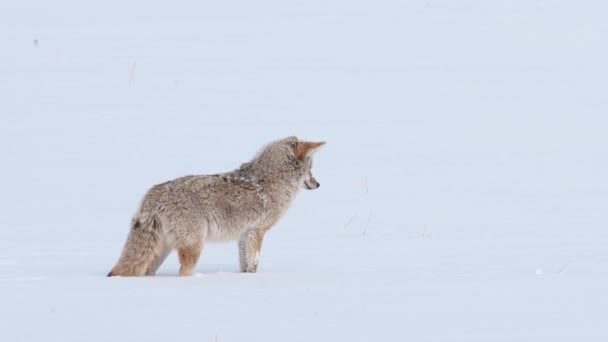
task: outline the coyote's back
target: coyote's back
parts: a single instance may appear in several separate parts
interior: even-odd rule
[[[288,137],[268,145],[259,152],[254,159],[231,172],[215,175],[187,176],[153,186],[145,196],[132,221],[131,229],[119,261],[107,276],[132,276],[153,275],[173,249],[177,250],[181,266],[179,274],[183,276],[190,275],[197,263],[205,241],[237,240],[239,245],[240,267],[242,272],[256,272],[264,234],[273,226],[286,211],[300,188],[315,189],[320,186],[311,173],[313,153],[325,143],[299,141],[296,137]]]

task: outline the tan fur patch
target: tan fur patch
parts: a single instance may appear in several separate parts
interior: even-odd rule
[[[178,254],[181,266],[179,272],[179,276],[191,276],[194,268],[196,265],[200,256],[201,250],[199,247],[178,247]]]
[[[298,142],[296,146],[295,153],[296,157],[300,159],[304,159],[305,157],[309,157],[313,153],[319,148],[325,144],[325,142]]]

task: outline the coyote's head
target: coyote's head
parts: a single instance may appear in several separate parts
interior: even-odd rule
[[[311,170],[313,165],[313,161],[312,156],[319,148],[325,144],[325,142],[314,142],[300,141],[295,138],[295,141],[290,141],[290,146],[293,150],[293,155],[295,159],[296,163],[295,163],[303,173],[301,187],[302,187],[308,190],[313,190],[319,188],[320,184],[314,177]]]
[[[308,190],[313,190],[319,188],[320,184],[314,177],[311,170],[313,165],[312,154],[302,160],[302,165],[304,172],[305,170],[303,181],[301,187]],[[316,147],[311,147],[310,145],[307,147],[300,147],[303,148],[309,148],[310,153],[314,153],[313,149],[317,149],[325,142],[319,143],[308,143],[300,142],[297,144],[321,144]]]
[[[273,165],[272,169],[289,178],[291,182],[297,182],[294,185],[310,190],[319,188],[320,184],[313,176],[311,171],[313,162],[312,160],[313,154],[326,142],[311,142],[298,140],[296,137],[290,137],[274,142],[266,146],[258,155],[256,159],[267,165]]]

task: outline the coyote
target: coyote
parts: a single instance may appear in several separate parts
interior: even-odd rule
[[[312,154],[326,142],[301,142],[295,136],[269,143],[249,162],[242,164],[238,169],[224,174],[187,176],[153,186],[147,193],[133,219],[130,231],[119,261],[107,276],[136,276],[153,275],[173,249],[177,249],[180,263],[179,276],[190,276],[201,254],[205,241],[215,241],[238,240],[240,271],[253,273],[257,271],[260,250],[265,233],[273,226],[286,211],[301,187],[311,190],[321,186],[311,174]]]

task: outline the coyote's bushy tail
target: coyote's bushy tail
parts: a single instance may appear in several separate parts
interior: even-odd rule
[[[161,253],[161,226],[159,220],[156,216],[140,215],[133,220],[133,224],[121,256],[115,267],[108,273],[107,277],[116,276],[142,276],[146,274],[148,267],[151,267],[155,260]]]

